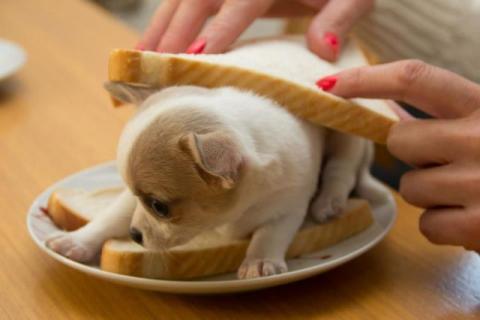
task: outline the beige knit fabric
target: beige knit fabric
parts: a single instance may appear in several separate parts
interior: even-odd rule
[[[377,0],[375,10],[357,26],[355,32],[362,40],[368,46],[385,62],[408,58],[417,58],[425,61],[454,71],[480,83],[480,0]]]

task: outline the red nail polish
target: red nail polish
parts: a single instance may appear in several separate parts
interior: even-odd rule
[[[326,32],[324,35],[324,40],[332,49],[336,57],[340,51],[340,45],[341,47],[340,41],[338,37],[335,33],[330,32]]]
[[[144,51],[145,50],[145,46],[141,43],[138,43],[135,47],[136,50]]]
[[[318,80],[316,83],[316,85],[320,88],[325,91],[329,91],[330,90],[334,87],[337,81],[337,78],[334,76],[328,76]]]
[[[203,52],[205,48],[206,44],[206,40],[204,39],[198,39],[192,43],[189,47],[186,52],[188,54],[199,54]]]

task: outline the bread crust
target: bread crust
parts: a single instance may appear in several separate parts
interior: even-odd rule
[[[192,247],[177,247],[164,252],[155,252],[149,251],[139,246],[130,239],[111,239],[105,243],[102,250],[100,266],[103,270],[126,275],[151,278],[174,279],[189,279],[236,271],[242,262],[249,244],[249,240],[234,240],[206,246]],[[374,222],[368,201],[359,199],[349,199],[345,212],[338,218],[323,224],[316,224],[311,222],[299,231],[290,246],[286,256],[291,258],[310,253],[326,248],[348,238],[368,228]],[[58,227],[68,231],[73,231],[88,223],[88,220],[71,208],[62,199],[57,192],[53,192],[48,201],[48,213]]]
[[[193,85],[211,88],[226,86],[233,86],[245,90],[249,90],[270,98],[286,108],[295,115],[314,124],[328,127],[342,132],[361,136],[381,144],[385,144],[390,127],[397,121],[393,119],[373,111],[350,100],[345,99],[280,78],[267,74],[234,66],[220,64],[190,59],[186,57],[166,54],[148,58],[142,51],[117,49],[111,52],[109,63],[109,81],[137,85],[145,85],[159,88],[178,85]]]
[[[108,271],[133,276],[153,278],[184,280],[236,271],[242,262],[249,244],[249,240],[233,241],[226,244],[204,248],[172,249],[166,252],[153,252],[143,249],[128,239],[113,239],[106,242],[103,248],[101,259],[101,269]],[[338,218],[323,224],[313,224],[302,229],[298,232],[287,252],[287,258],[293,258],[329,247],[366,229],[373,223],[373,218],[367,201],[358,199],[350,199],[345,213]],[[123,249],[130,246],[132,250]]]
[[[53,192],[49,199],[47,208],[47,212],[50,217],[57,227],[67,231],[72,231],[77,229],[88,223],[88,220],[83,217],[75,211],[62,201],[56,192]]]

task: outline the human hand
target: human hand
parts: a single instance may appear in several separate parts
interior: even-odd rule
[[[191,53],[217,53],[225,51],[255,19],[262,16],[273,17],[287,17],[304,16],[310,14],[316,14],[311,23],[306,35],[309,48],[322,58],[331,61],[336,60],[344,38],[355,23],[373,7],[374,0],[164,0],[159,7],[136,48],[140,50],[147,50],[176,53],[184,52]],[[207,24],[207,19],[212,15],[216,16]]]
[[[357,97],[394,99],[409,103],[437,118],[425,120],[415,119],[404,114],[401,121],[393,126],[389,135],[387,145],[392,155],[416,168],[403,176],[400,183],[400,193],[404,199],[414,205],[426,209],[420,219],[420,231],[431,241],[438,244],[460,245],[473,250],[480,250],[480,86],[453,73],[415,60],[408,60],[378,66],[358,68],[344,71],[318,81],[318,86],[332,93],[347,98]]]

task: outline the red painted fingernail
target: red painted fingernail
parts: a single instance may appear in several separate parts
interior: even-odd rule
[[[206,40],[204,39],[198,39],[192,43],[186,51],[187,54],[199,54],[203,52],[205,48],[206,44]]]
[[[135,47],[136,50],[144,51],[145,50],[145,46],[141,43],[138,43]]]
[[[320,88],[325,91],[328,91],[332,89],[335,85],[337,81],[337,77],[333,76],[328,76],[321,79],[319,79],[316,83],[316,85]]]
[[[330,32],[326,32],[324,35],[324,40],[331,48],[334,53],[336,57],[340,51],[341,44],[339,39],[337,35],[334,33]]]

